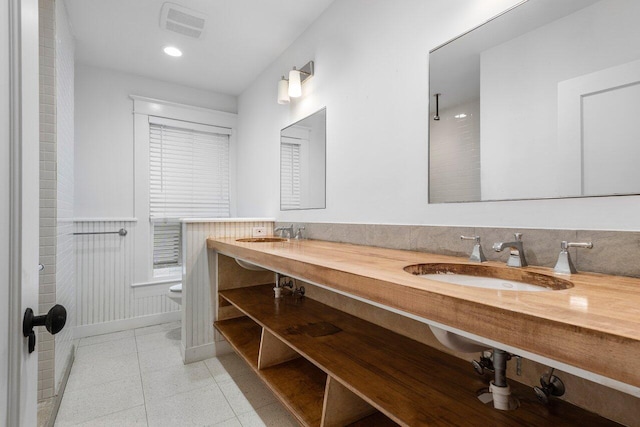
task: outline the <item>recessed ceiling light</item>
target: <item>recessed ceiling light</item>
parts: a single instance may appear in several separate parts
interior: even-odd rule
[[[182,56],[182,53],[178,48],[170,46],[168,46],[164,48],[164,52],[168,55],[174,57],[178,57]]]

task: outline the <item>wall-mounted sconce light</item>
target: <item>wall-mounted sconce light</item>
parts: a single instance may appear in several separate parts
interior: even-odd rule
[[[291,101],[290,100],[288,93],[288,81],[283,75],[282,78],[279,82],[278,85],[278,104],[287,104]]]
[[[290,98],[300,97],[302,93],[302,85],[306,80],[314,75],[314,61],[310,61],[298,70],[294,65],[293,69],[289,72],[288,80],[283,76],[278,85],[278,104],[286,104],[290,102]]]
[[[439,93],[437,93],[434,95],[436,99],[436,112],[433,118],[434,121],[438,121],[440,120],[439,111],[439,97],[442,95]]]

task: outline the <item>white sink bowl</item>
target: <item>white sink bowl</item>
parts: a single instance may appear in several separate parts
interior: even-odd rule
[[[518,268],[500,267],[478,264],[431,263],[410,265],[404,268],[405,272],[427,279],[462,286],[507,291],[533,292],[548,291],[553,291],[571,288],[573,284],[567,280]],[[466,353],[478,352],[488,349],[488,345],[440,328],[430,325],[431,330],[436,338],[440,343],[453,350]]]
[[[517,281],[484,277],[473,276],[469,275],[450,273],[434,273],[428,274],[418,275],[419,277],[464,286],[500,290],[525,291],[530,292],[551,291],[554,289]]]
[[[574,285],[568,280],[549,275],[528,271],[520,268],[500,267],[478,264],[429,263],[410,265],[404,268],[406,272],[423,278],[462,286],[507,291],[535,292],[546,291],[556,291],[570,288]]]
[[[472,353],[481,352],[489,349],[492,347],[482,343],[445,330],[432,325],[429,325],[430,330],[438,341],[445,346],[456,351],[466,353]]]
[[[287,238],[275,237],[253,237],[249,238],[241,238],[235,240],[238,242],[261,243],[287,242]]]

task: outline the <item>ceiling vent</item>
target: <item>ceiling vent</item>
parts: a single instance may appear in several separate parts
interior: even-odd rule
[[[189,9],[175,3],[165,2],[162,7],[160,21],[161,28],[193,38],[200,39],[204,31],[206,15],[202,13]]]

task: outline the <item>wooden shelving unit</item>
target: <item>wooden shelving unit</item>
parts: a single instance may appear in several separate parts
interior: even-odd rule
[[[227,340],[234,349],[253,369],[257,371],[257,364],[260,345],[260,341],[262,328],[256,323],[247,317],[241,317],[239,318],[224,320],[215,322],[215,326],[218,330]]]
[[[307,360],[299,356],[270,366],[258,369],[259,352],[262,341],[262,327],[246,316],[217,322],[215,326],[229,342],[237,353],[257,372],[259,376],[282,402],[303,425],[314,426],[321,426],[322,409],[327,375]]]
[[[610,421],[559,400],[550,407],[545,407],[537,402],[531,389],[511,382],[512,391],[521,403],[517,411],[497,411],[490,405],[483,405],[476,397],[476,391],[487,385],[486,380],[476,375],[466,362],[373,324],[310,299],[290,296],[275,300],[271,284],[218,291],[221,299],[235,307],[242,316],[215,322],[215,326],[236,350],[257,373],[303,426],[385,426],[390,425],[421,426],[466,426],[489,425],[493,426],[538,425],[571,426],[578,425],[601,426],[617,425]]]

